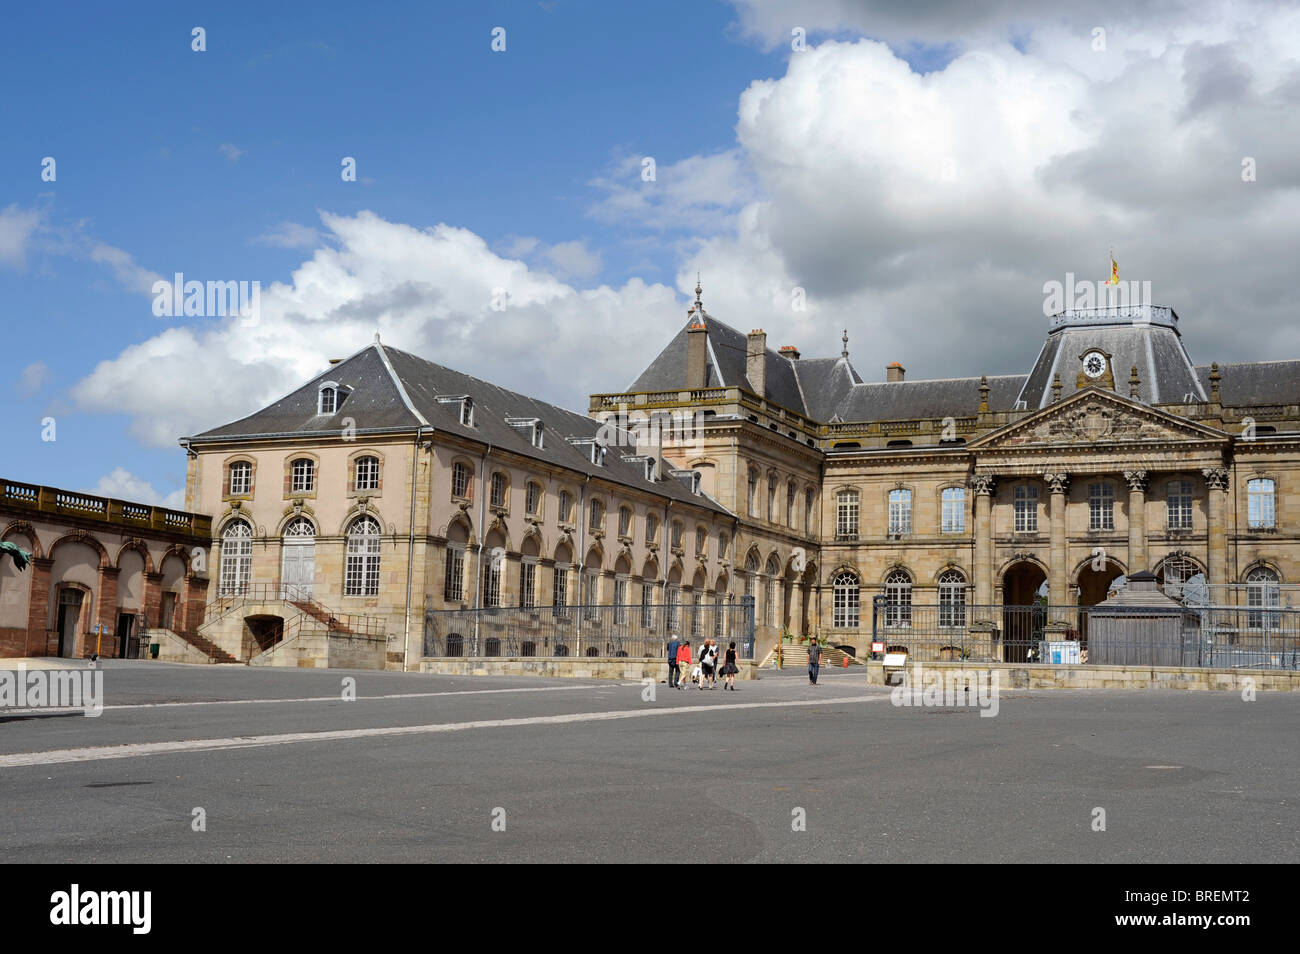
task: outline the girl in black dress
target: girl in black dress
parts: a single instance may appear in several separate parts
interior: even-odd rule
[[[735,677],[739,670],[736,664],[737,655],[736,650],[736,643],[732,640],[726,653],[724,665],[721,671],[724,676],[724,689],[729,689],[732,691],[736,691],[734,683]]]

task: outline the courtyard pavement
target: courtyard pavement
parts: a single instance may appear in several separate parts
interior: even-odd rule
[[[6,862],[602,862],[606,861],[903,862],[1280,862],[1300,859],[1298,826],[1300,694],[1261,694],[1251,703],[1232,692],[1002,691],[997,717],[981,717],[977,708],[895,707],[886,688],[867,686],[861,669],[824,670],[821,686],[809,686],[803,670],[764,674],[733,692],[655,687],[653,702],[639,683],[180,665],[104,661],[104,711],[98,719],[64,712],[0,710],[0,855]],[[355,679],[355,701],[343,700],[346,679]],[[1105,831],[1095,831],[1096,808],[1105,812]]]

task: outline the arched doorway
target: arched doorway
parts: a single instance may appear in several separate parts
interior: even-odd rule
[[[1021,560],[1009,566],[1003,574],[1002,657],[1006,662],[1026,662],[1039,641],[1047,619],[1046,595],[1047,585],[1046,573],[1039,564],[1026,560]]]
[[[1079,598],[1078,603],[1082,606],[1091,606],[1102,602],[1107,598],[1110,585],[1113,581],[1124,575],[1124,569],[1113,561],[1107,559],[1102,569],[1096,569],[1091,561],[1080,569],[1078,575]]]
[[[1046,572],[1037,564],[1030,561],[1019,561],[1007,568],[1003,575],[1003,606],[1026,606],[1036,604],[1039,596],[1045,594]]]

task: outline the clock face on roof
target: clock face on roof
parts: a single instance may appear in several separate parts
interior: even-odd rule
[[[1105,355],[1098,351],[1092,351],[1085,354],[1083,358],[1083,372],[1091,379],[1096,379],[1102,376],[1105,372],[1107,367],[1107,363]]]

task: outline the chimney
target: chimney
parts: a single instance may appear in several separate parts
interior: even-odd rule
[[[759,397],[765,397],[765,375],[766,335],[762,329],[752,330],[747,337],[746,374],[752,391]]]
[[[694,318],[688,328],[686,382],[687,389],[699,389],[707,386],[707,327],[700,318]]]
[[[887,382],[903,382],[905,377],[905,369],[899,362],[893,362],[886,366],[887,378]]]
[[[800,357],[800,353],[796,346],[787,345],[780,348],[780,353],[784,356],[792,360],[798,360]]]

